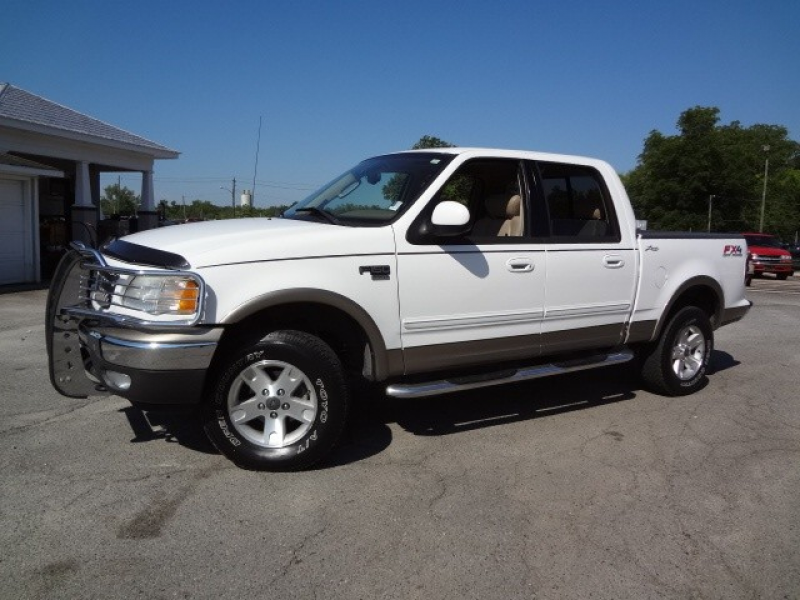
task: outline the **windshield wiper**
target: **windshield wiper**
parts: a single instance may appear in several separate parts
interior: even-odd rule
[[[309,213],[321,217],[326,220],[332,224],[339,225],[342,223],[331,213],[316,207],[303,207],[295,210],[295,214],[304,212]]]

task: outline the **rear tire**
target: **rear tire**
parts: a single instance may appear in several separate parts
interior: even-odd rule
[[[340,361],[328,345],[315,336],[299,331],[282,330],[271,333],[257,343],[243,347],[222,367],[204,406],[203,417],[205,431],[216,448],[236,464],[247,469],[273,471],[306,469],[327,456],[338,441],[346,420],[349,401],[348,390]]]
[[[653,348],[645,357],[642,369],[642,376],[647,388],[656,393],[668,396],[679,396],[691,394],[703,387],[706,382],[706,373],[713,348],[713,332],[708,316],[698,308],[690,306],[681,309],[672,317]]]

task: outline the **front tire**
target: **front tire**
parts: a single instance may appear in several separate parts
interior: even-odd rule
[[[670,320],[652,351],[646,356],[642,369],[642,376],[646,385],[651,391],[668,396],[679,396],[691,394],[703,387],[706,381],[706,373],[713,348],[713,331],[708,317],[704,311],[692,306],[680,309]]]
[[[273,471],[306,469],[327,456],[336,444],[346,421],[349,400],[347,387],[339,359],[327,344],[313,335],[297,331],[282,330],[271,333],[257,343],[242,348],[222,367],[204,406],[204,429],[217,449],[239,466],[250,469]]]

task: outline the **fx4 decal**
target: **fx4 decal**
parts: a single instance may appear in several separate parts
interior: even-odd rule
[[[738,256],[742,256],[743,253],[742,246],[738,245],[725,245],[723,253],[724,257]]]

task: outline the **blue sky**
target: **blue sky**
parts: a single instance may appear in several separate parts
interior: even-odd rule
[[[530,149],[587,155],[607,159],[620,173],[634,168],[646,134],[654,128],[671,135],[680,112],[695,105],[720,107],[722,120],[786,125],[792,138],[800,140],[800,3],[795,0],[725,1],[538,1],[380,2],[281,0],[257,2],[153,1],[30,1],[5,3],[0,31],[0,80],[180,151],[179,160],[156,162],[155,193],[158,200],[202,199],[226,205],[233,176],[239,189],[252,188],[259,117],[263,120],[255,193],[257,206],[290,203],[367,156],[408,148],[425,133],[460,145]],[[122,184],[139,191],[139,177],[122,174]]]

